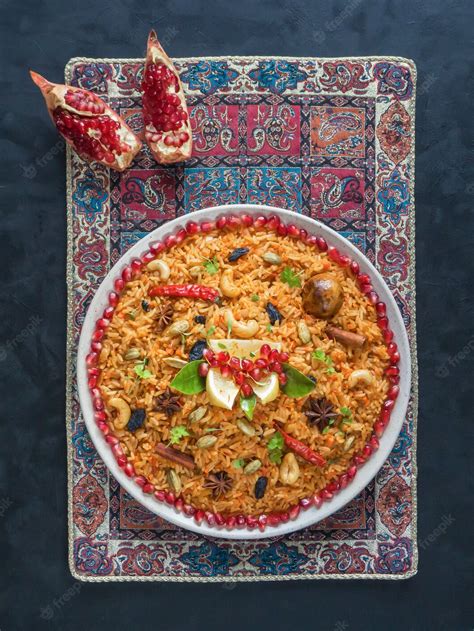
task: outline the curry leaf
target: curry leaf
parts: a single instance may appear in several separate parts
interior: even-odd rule
[[[173,389],[188,395],[197,394],[201,392],[205,389],[205,379],[199,375],[199,367],[203,360],[196,360],[188,363],[178,372],[170,384]]]
[[[315,387],[315,383],[308,377],[287,363],[283,364],[284,372],[287,378],[287,383],[280,388],[289,398],[299,398],[308,395]]]

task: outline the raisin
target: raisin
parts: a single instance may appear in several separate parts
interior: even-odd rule
[[[229,261],[227,262],[234,262],[249,252],[249,248],[237,248],[231,252],[228,256],[227,260]]]
[[[128,431],[133,432],[142,427],[145,421],[146,417],[146,413],[145,409],[137,409],[133,410],[130,418],[128,422],[127,427]]]
[[[202,315],[197,315],[194,317],[194,321],[199,324],[205,324],[206,322],[206,317]]]
[[[148,312],[150,309],[149,303],[145,300],[144,299],[141,303],[141,304],[143,311]]]
[[[282,314],[279,311],[271,302],[268,302],[265,308],[270,320],[271,325],[273,325],[278,321],[282,322],[281,321],[283,318]]]
[[[255,486],[254,492],[256,500],[257,499],[262,499],[266,491],[267,486],[268,482],[268,478],[265,476],[260,476],[257,480]]]
[[[197,340],[192,347],[189,353],[189,360],[192,361],[199,360],[203,358],[203,352],[206,347],[207,349],[207,344],[206,340]]]

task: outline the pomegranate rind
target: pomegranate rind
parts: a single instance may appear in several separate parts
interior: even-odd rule
[[[129,146],[129,150],[118,155],[112,151],[116,159],[112,162],[95,159],[86,153],[77,151],[74,142],[68,138],[58,129],[58,131],[67,143],[84,159],[89,162],[94,161],[118,171],[123,171],[129,166],[142,147],[142,143],[136,135],[119,115],[104,102],[100,97],[85,89],[50,82],[36,72],[30,71],[31,78],[43,94],[52,123],[57,127],[53,112],[59,108],[77,115],[85,119],[106,115],[119,124],[118,132],[121,141]],[[95,113],[76,109],[66,102],[66,93],[79,93],[90,98],[94,102],[103,104],[104,109],[101,113]]]
[[[192,132],[189,120],[189,114],[182,84],[178,73],[173,63],[164,50],[157,38],[156,33],[152,30],[149,35],[147,46],[147,52],[145,64],[144,77],[147,67],[151,64],[164,65],[171,71],[176,78],[179,89],[176,94],[180,100],[180,104],[188,116],[187,120],[183,122],[180,128],[174,131],[167,131],[157,130],[151,121],[145,125],[145,140],[157,162],[164,164],[169,164],[183,161],[189,159],[192,153]],[[188,140],[183,143],[180,147],[168,146],[164,143],[164,139],[168,136],[174,136],[185,131],[188,135]],[[150,139],[157,134],[161,135],[161,139],[155,142]]]

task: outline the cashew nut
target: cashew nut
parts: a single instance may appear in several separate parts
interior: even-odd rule
[[[167,263],[162,260],[156,259],[147,264],[147,271],[158,271],[161,279],[164,281],[168,280],[170,273],[170,269]]]
[[[240,290],[237,286],[233,284],[233,270],[227,268],[222,274],[220,281],[220,289],[222,293],[225,297],[234,298],[238,296],[240,292]]]
[[[225,313],[225,322],[231,329],[233,334],[240,338],[247,339],[251,338],[257,333],[259,326],[256,320],[249,320],[246,322],[240,322],[235,320],[233,314],[231,310],[227,310]]]
[[[279,475],[280,481],[284,484],[291,485],[295,483],[298,479],[300,474],[300,469],[298,463],[294,454],[289,451],[284,457],[280,466]]]
[[[374,380],[373,374],[365,369],[360,369],[352,372],[348,379],[348,384],[351,389],[353,387],[359,383],[364,383],[362,384],[368,385],[372,384]]]
[[[117,429],[124,429],[128,422],[130,418],[131,414],[131,409],[127,402],[123,399],[117,397],[109,399],[109,406],[117,410],[118,414],[114,421],[114,424]]]

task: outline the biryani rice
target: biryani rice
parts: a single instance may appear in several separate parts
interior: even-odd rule
[[[173,321],[185,320],[189,323],[188,336],[182,339],[156,330],[156,314],[166,298],[148,298],[149,289],[161,283],[159,273],[143,270],[139,277],[127,283],[103,339],[99,361],[100,375],[99,384],[110,426],[138,475],[144,475],[157,489],[169,489],[168,469],[173,468],[181,479],[183,500],[197,508],[225,514],[256,514],[285,511],[305,497],[311,496],[347,470],[354,455],[361,451],[371,434],[390,385],[383,371],[389,364],[389,356],[376,320],[376,310],[361,292],[352,274],[306,243],[251,228],[242,228],[237,232],[215,232],[190,236],[170,250],[157,255],[172,270],[166,284],[201,283],[218,289],[222,271],[233,268],[233,283],[240,288],[240,295],[219,305],[187,298],[173,299]],[[336,425],[324,434],[309,424],[302,410],[306,398],[292,399],[281,393],[276,400],[265,405],[257,404],[252,423],[256,436],[246,436],[235,423],[244,416],[237,403],[231,411],[209,405],[207,392],[181,397],[182,409],[170,418],[154,409],[154,399],[168,387],[177,371],[162,360],[171,356],[188,360],[189,349],[211,329],[213,339],[229,338],[224,312],[230,307],[236,320],[255,319],[260,327],[254,339],[278,342],[289,355],[289,364],[318,380],[312,396],[328,399],[337,411],[346,406],[351,410],[353,422],[344,426],[344,433]],[[319,272],[332,272],[344,290],[344,303],[330,324],[364,335],[368,341],[362,350],[347,348],[323,333],[328,322],[311,317],[303,310],[300,287],[292,288],[280,280],[280,272],[286,265],[299,274],[303,282]],[[270,462],[267,443],[276,430],[275,421],[279,422],[284,430],[322,455],[329,463],[321,469],[299,458],[300,477],[292,486],[282,484],[279,478],[279,465]],[[170,443],[170,428],[184,424],[191,435],[182,438],[176,448],[192,456],[196,464],[195,472],[161,458],[154,449],[158,443]],[[134,432],[118,428],[115,422],[115,412],[108,402],[115,397],[124,398],[132,409],[145,408],[147,413],[144,426]],[[217,499],[203,485],[208,474],[225,470],[232,479],[232,489]],[[148,358],[147,368],[152,376],[147,379],[136,379],[135,362],[126,360],[125,355],[130,348],[139,349],[141,358]],[[348,388],[347,378],[355,369],[368,369],[374,378],[371,385]],[[247,475],[232,464],[238,459],[262,461],[262,466],[255,474]],[[269,301],[276,305],[284,317],[269,330],[265,304]],[[262,474],[269,478],[264,498],[257,500],[253,494],[256,481]],[[321,349],[332,359],[335,373],[328,374],[326,365],[312,356],[314,349]],[[311,332],[311,342],[303,346],[298,336],[298,323],[303,319]],[[249,253],[231,265],[227,261],[228,253],[240,247],[249,249]],[[196,448],[197,439],[208,434],[218,438],[213,446],[206,449]],[[206,415],[198,422],[190,423],[187,416],[199,406],[208,406]],[[264,263],[261,255],[271,251],[281,256],[282,264],[277,266]],[[218,274],[209,274],[202,263],[215,257],[219,266]],[[206,325],[194,323],[195,315],[205,315]],[[349,436],[355,437],[347,452],[343,448]],[[200,269],[199,278],[190,275],[191,267]],[[142,307],[143,300],[150,304],[147,312]]]

